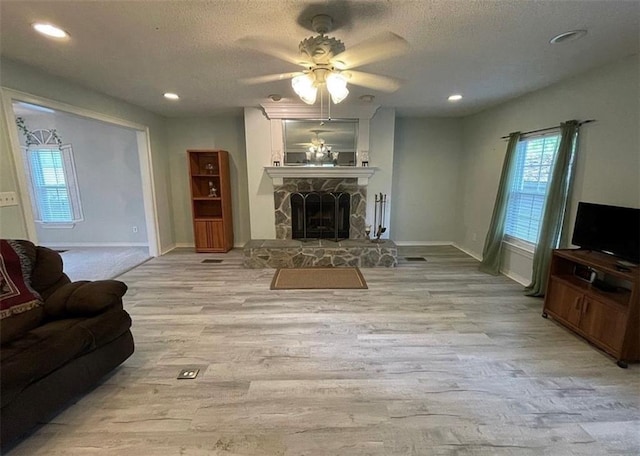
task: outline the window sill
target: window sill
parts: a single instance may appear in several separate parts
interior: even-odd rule
[[[75,223],[71,222],[72,223],[56,223],[38,222],[43,229],[71,229],[75,227]]]
[[[532,259],[535,252],[536,245],[516,238],[510,237],[505,237],[502,242],[507,249],[520,254],[528,258]]]

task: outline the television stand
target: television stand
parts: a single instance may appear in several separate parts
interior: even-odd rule
[[[619,288],[614,285],[610,284],[603,280],[599,279],[595,279],[592,283],[593,287],[594,287],[604,292],[614,292]],[[615,269],[619,270],[617,267]]]
[[[620,260],[616,261],[616,264],[623,267],[630,268],[638,267],[638,264],[633,263],[629,261],[623,260]]]
[[[631,268],[627,271],[619,271],[616,257],[599,252],[588,250],[557,249],[553,251],[542,317],[551,316],[554,320],[582,337],[597,347],[614,357],[619,367],[627,367],[627,362],[640,361],[640,331],[638,323],[639,318],[640,272],[638,268]],[[598,278],[591,283],[575,274],[576,266],[580,268],[589,268],[597,273]]]

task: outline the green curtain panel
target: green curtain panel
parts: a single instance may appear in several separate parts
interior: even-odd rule
[[[564,222],[567,203],[571,189],[575,153],[579,127],[579,121],[573,120],[561,124],[561,138],[552,172],[540,226],[538,241],[533,260],[532,282],[525,289],[527,296],[544,296],[546,288],[547,276],[553,249],[558,248]]]
[[[515,132],[510,134],[506,153],[502,169],[502,172],[490,225],[487,233],[483,250],[482,261],[479,267],[481,271],[494,275],[499,275],[500,271],[502,244],[503,237],[507,212],[507,205],[509,194],[509,190],[513,177],[514,168],[513,163],[515,159],[517,147],[521,134],[520,132]]]

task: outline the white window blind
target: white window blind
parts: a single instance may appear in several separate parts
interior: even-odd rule
[[[78,188],[76,179],[71,146],[67,145],[59,147],[32,146],[26,150],[28,172],[32,189],[32,200],[37,221],[42,223],[63,224],[74,223],[83,220]]]
[[[559,130],[548,134],[522,138],[517,146],[515,163],[516,167],[511,185],[508,201],[505,234],[509,236],[529,243],[536,244],[538,240],[538,234],[548,186],[560,139]]]

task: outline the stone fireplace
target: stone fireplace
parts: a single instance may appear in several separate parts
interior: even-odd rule
[[[366,201],[366,186],[359,186],[357,178],[284,178],[281,185],[274,185],[274,197],[276,238],[281,240],[318,238],[333,239],[365,239]]]
[[[290,194],[291,210],[292,238],[305,240],[310,239],[349,239],[350,227],[350,207],[351,195],[343,192],[315,192],[296,192]]]
[[[244,109],[250,225],[250,240],[244,246],[244,266],[250,268],[309,267],[329,266],[390,267],[397,265],[397,247],[389,238],[377,243],[370,241],[365,233],[366,224],[373,222],[374,201],[373,194],[390,194],[393,162],[395,111],[367,103],[354,103],[332,106],[333,117],[337,119],[358,119],[356,161],[359,166],[277,166],[274,157],[282,157],[284,150],[283,119],[318,119],[318,106],[290,103],[273,103],[262,104],[259,108],[248,107]],[[293,234],[291,194],[305,195],[311,192],[330,194],[343,193],[349,195],[349,207],[344,209],[343,215],[348,212],[349,238],[340,237],[296,239]],[[369,166],[362,166],[361,161],[368,161]]]

